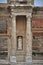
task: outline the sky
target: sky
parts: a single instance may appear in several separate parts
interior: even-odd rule
[[[34,0],[34,5],[37,6],[43,6],[43,0]]]
[[[37,6],[43,6],[43,0],[34,0],[34,5]],[[7,3],[7,0],[0,0],[0,3]]]
[[[0,0],[0,3],[7,3],[7,0]]]

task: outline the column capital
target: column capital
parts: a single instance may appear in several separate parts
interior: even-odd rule
[[[13,17],[17,17],[16,16],[14,13],[14,9],[11,9],[11,18]]]
[[[13,13],[15,12],[11,12],[11,18],[13,18],[17,16]]]
[[[32,18],[32,13],[28,13],[30,14],[26,15],[27,18]]]

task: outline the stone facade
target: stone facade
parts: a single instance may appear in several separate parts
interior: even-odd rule
[[[22,1],[19,2],[19,1],[18,2],[15,1],[15,2],[12,2],[10,0],[11,6],[10,7],[11,7],[12,24],[13,23],[13,28],[15,28],[13,29],[13,33],[12,34],[13,34],[13,38],[15,43],[14,42],[12,46],[16,46],[14,48],[12,47],[14,49],[12,50],[13,52],[12,52],[12,56],[11,57],[13,56],[13,57],[16,57],[16,62],[32,62],[32,32],[31,32],[31,18],[32,18],[32,9],[33,9],[32,5],[30,1],[27,1],[28,3],[27,4],[24,3],[24,4],[22,4]],[[21,29],[23,28],[21,27],[21,29],[18,28],[16,28],[18,25],[16,25],[18,21],[17,22],[15,18],[17,18],[17,16],[20,18],[22,16],[23,17],[24,16],[26,18],[27,21],[26,21],[26,24],[25,25],[27,26],[25,28],[27,29],[25,30],[26,33],[23,34],[21,33],[18,33],[18,32],[20,32]],[[19,50],[17,50],[17,36],[19,37],[20,36],[23,38],[25,36],[26,39],[26,42],[24,47],[24,41],[25,39],[24,38],[22,42],[23,43],[23,46],[25,49],[23,49],[21,50],[19,49]],[[14,5],[14,3],[17,3]],[[19,24],[22,25],[20,23],[18,23]],[[16,26],[14,27],[14,26]],[[13,54],[13,53],[15,53]],[[23,54],[23,53],[25,53]],[[20,59],[20,58],[22,58]],[[30,2],[30,3],[29,3]],[[20,3],[21,3],[21,4]],[[30,4],[31,4],[31,5]],[[20,16],[20,17],[19,17]],[[14,18],[14,19],[13,18]],[[22,31],[21,31],[22,32]],[[18,33],[18,34],[17,34]],[[24,34],[25,34],[25,35]],[[19,44],[19,43],[18,44]],[[13,50],[14,50],[14,51]],[[31,52],[30,52],[31,51]],[[16,55],[15,54],[16,54]],[[25,54],[25,55],[24,55]],[[25,58],[25,59],[24,59]]]

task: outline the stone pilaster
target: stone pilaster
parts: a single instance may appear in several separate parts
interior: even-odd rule
[[[26,51],[26,61],[28,62],[32,62],[32,37],[31,24],[31,16],[27,16],[27,23],[26,27],[27,25],[26,30],[26,46],[27,44]]]

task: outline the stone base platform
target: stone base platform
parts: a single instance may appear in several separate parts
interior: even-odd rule
[[[19,62],[17,63],[13,64],[15,63],[11,63],[11,65],[33,65],[31,63]]]
[[[43,60],[33,60],[32,63],[20,62],[13,63],[5,64],[0,63],[0,65],[43,65]]]
[[[41,61],[33,61],[32,63],[20,62],[14,63],[16,64],[12,63],[10,64],[13,65],[43,65],[43,62]]]

